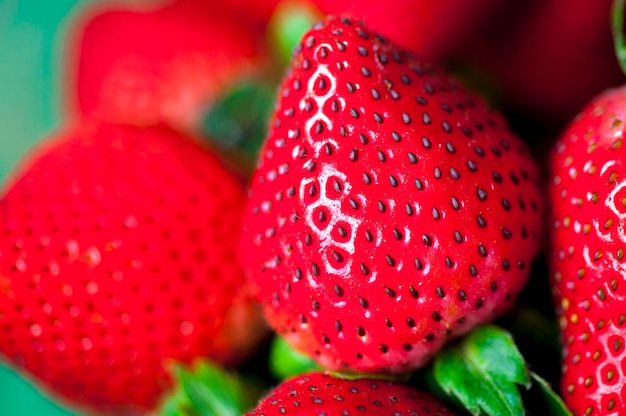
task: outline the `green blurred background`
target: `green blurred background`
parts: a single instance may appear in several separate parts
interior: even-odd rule
[[[62,121],[61,95],[65,81],[63,56],[68,24],[72,17],[88,0],[0,0],[0,177],[3,181],[19,159],[34,142],[52,132]],[[55,404],[13,371],[0,364],[0,416],[24,415],[65,416],[76,414]]]

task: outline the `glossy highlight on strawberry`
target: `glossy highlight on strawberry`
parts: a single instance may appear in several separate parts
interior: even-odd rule
[[[403,372],[424,366],[446,341],[507,311],[524,285],[538,250],[541,233],[542,201],[537,168],[522,141],[509,131],[503,118],[488,109],[484,102],[435,65],[419,59],[366,28],[362,23],[345,17],[331,17],[304,36],[280,89],[278,102],[263,153],[249,187],[240,252],[244,266],[255,283],[269,324],[295,348],[306,353],[327,368],[346,371]]]
[[[444,404],[435,397],[398,382],[370,379],[361,379],[351,380],[334,377],[326,373],[317,372],[299,376],[285,381],[278,386],[263,399],[254,410],[250,411],[246,416],[302,415],[337,416],[353,414],[368,415],[379,415],[384,414],[426,416],[452,416],[453,414]]]
[[[37,378],[49,391],[87,409],[122,414],[142,413],[151,409],[170,384],[165,368],[169,359],[186,362],[202,355],[225,365],[236,365],[249,356],[265,333],[260,311],[246,285],[241,269],[235,260],[237,235],[244,198],[243,187],[209,151],[167,127],[140,128],[87,121],[78,126],[70,127],[41,142],[7,187],[0,200],[0,355],[17,369]]]
[[[562,334],[563,352],[561,389],[565,402],[576,415],[621,415],[626,411],[626,312],[624,255],[626,248],[626,233],[624,229],[626,214],[626,171],[624,145],[624,123],[626,119],[626,87],[619,87],[605,92],[593,99],[568,127],[555,145],[551,158],[552,178],[549,195],[552,206],[551,283]]]

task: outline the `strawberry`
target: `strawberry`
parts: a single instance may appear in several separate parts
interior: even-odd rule
[[[410,386],[397,382],[372,379],[357,379],[353,380],[338,378],[325,373],[316,372],[292,378],[281,383],[263,399],[259,403],[255,409],[249,412],[246,416],[303,415],[313,415],[337,416],[350,414],[371,415],[391,414],[396,415],[442,416],[454,414],[441,401],[427,393],[421,392]]]
[[[68,95],[77,99],[70,104],[78,115],[94,115],[108,121],[144,125],[166,122],[185,131],[197,129],[202,114],[213,98],[239,79],[263,71],[263,53],[259,46],[260,31],[210,7],[199,8],[185,2],[175,2],[170,5],[132,9],[128,6],[94,6],[83,11],[74,21],[75,43],[70,48],[75,79],[69,86],[75,89]]]
[[[400,46],[428,59],[437,59],[448,58],[472,42],[479,29],[495,15],[501,6],[497,0],[467,0],[463,1],[445,0],[432,1],[426,0],[404,0],[389,2],[383,2],[376,0],[312,0],[321,10],[328,14],[348,13],[362,20],[373,30],[385,36]]]
[[[49,389],[75,403],[118,414],[150,409],[169,384],[164,365],[169,359],[185,362],[204,355],[225,365],[236,365],[250,355],[265,332],[261,314],[244,281],[243,272],[235,261],[237,233],[245,195],[241,184],[221,166],[217,158],[193,141],[163,126],[139,128],[86,121],[43,142],[0,198],[1,233],[0,238],[0,353],[8,362],[40,380]]]
[[[335,370],[404,372],[422,366],[449,340],[507,311],[525,284],[540,243],[542,204],[537,167],[522,141],[507,129],[505,120],[438,67],[399,48],[354,20],[332,16],[305,34],[280,89],[278,102],[257,168],[251,179],[240,247],[241,261],[254,282],[268,322],[292,347],[315,358],[324,367]]]
[[[626,415],[626,299],[624,295],[624,255],[625,241],[624,220],[626,213],[626,170],[623,140],[626,115],[626,85],[605,92],[593,99],[565,130],[553,149],[550,161],[552,176],[549,195],[552,206],[551,283],[560,324],[563,349],[561,389],[565,402],[576,415]]]
[[[621,84],[624,79],[612,48],[610,21],[611,0],[601,0],[590,2],[583,0],[533,0],[521,2],[507,2],[498,18],[483,26],[479,39],[466,48],[466,61],[472,62],[494,86],[503,104],[510,111],[536,122],[553,137],[564,128],[566,124],[588,101],[605,89]]]
[[[276,8],[284,0],[173,0],[188,7],[196,7],[200,9],[206,9],[219,10],[220,13],[229,14],[243,20],[248,24],[258,25],[261,28],[265,28]]]

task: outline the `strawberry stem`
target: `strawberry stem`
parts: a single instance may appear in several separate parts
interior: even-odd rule
[[[614,48],[616,56],[622,72],[626,75],[626,46],[624,40],[624,6],[625,0],[613,0],[611,17],[612,27],[612,31],[614,42]]]

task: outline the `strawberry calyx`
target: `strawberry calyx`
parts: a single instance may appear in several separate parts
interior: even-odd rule
[[[267,129],[267,125],[274,102],[276,87],[269,80],[243,80],[230,89],[219,96],[203,116],[200,136],[209,142],[228,159],[233,160],[237,170],[247,174],[252,171],[255,161],[264,141]]]
[[[425,375],[430,390],[444,400],[466,409],[473,414],[482,414],[494,416],[528,414],[532,406],[541,406],[552,416],[572,416],[560,398],[553,390],[549,383],[536,373],[531,370],[515,343],[512,334],[502,327],[492,324],[477,327],[457,343],[447,346],[437,356]]]
[[[241,374],[230,372],[207,359],[199,358],[189,365],[174,361],[169,364],[169,371],[174,381],[174,389],[165,396],[157,413],[162,416],[186,415],[229,416],[239,416],[252,408],[265,391],[256,381],[244,378]]]
[[[518,386],[529,388],[531,383],[526,365],[510,334],[498,327],[491,325],[484,325],[475,329],[459,342],[443,349],[434,360],[432,367],[432,380],[437,384],[435,389],[447,396],[450,401],[459,403],[473,414],[506,415],[524,414],[524,407]]]
[[[614,0],[612,5],[611,18],[612,32],[614,43],[614,48],[616,56],[622,72],[626,75],[626,46],[624,38],[624,0]]]
[[[281,337],[277,335],[273,338],[271,342],[268,361],[269,369],[273,377],[279,380],[283,380],[312,371],[320,371],[320,367],[316,362],[306,355],[296,350],[292,347]]]
[[[567,407],[560,396],[555,392],[550,384],[543,378],[533,371],[529,371],[529,375],[531,376],[534,388],[536,386],[540,393],[544,407],[543,409],[547,410],[547,414],[553,416],[573,416],[572,412]],[[537,400],[533,400],[534,403]]]

